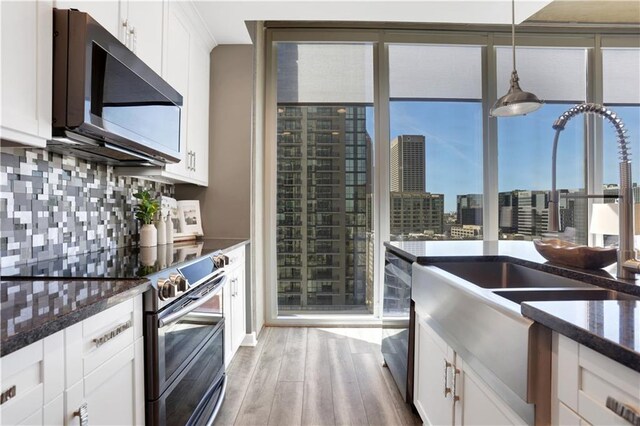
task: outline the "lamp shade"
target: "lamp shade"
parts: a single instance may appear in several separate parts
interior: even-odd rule
[[[520,87],[518,81],[517,71],[513,70],[512,76],[508,93],[497,100],[490,111],[491,116],[496,117],[505,117],[522,115],[538,110],[542,105],[542,101],[533,93],[523,91]]]
[[[619,235],[618,203],[601,203],[599,204],[593,204],[591,219],[590,223],[589,232],[594,234],[611,235]],[[634,235],[640,235],[640,204],[634,204]]]

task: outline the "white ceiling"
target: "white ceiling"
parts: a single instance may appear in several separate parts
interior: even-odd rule
[[[245,21],[289,20],[294,21],[344,21],[383,22],[448,23],[477,24],[511,24],[511,0],[438,0],[416,1],[343,1],[339,0],[321,1],[308,0],[304,1],[285,1],[203,0],[194,2],[217,44],[251,44]],[[522,22],[551,2],[551,0],[516,0],[516,23]]]

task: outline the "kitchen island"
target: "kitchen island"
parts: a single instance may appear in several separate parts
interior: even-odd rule
[[[577,404],[561,413],[559,399],[554,397],[558,383],[556,354],[559,340],[566,339],[581,347],[583,353],[591,351],[612,366],[636,374],[640,364],[640,354],[634,339],[639,328],[635,315],[640,289],[635,280],[620,280],[615,277],[615,269],[589,271],[551,264],[539,255],[531,242],[519,241],[485,242],[481,241],[385,242],[386,250],[414,262],[412,299],[415,303],[416,321],[416,390],[414,402],[426,422],[450,423],[448,408],[442,412],[436,407],[447,407],[447,400],[452,399],[454,421],[471,417],[492,422],[543,424],[569,418],[567,412],[583,419],[605,419],[609,413],[605,410],[604,418],[578,412]],[[442,370],[442,358],[445,364],[444,385],[432,389]],[[600,399],[596,407],[599,411],[607,403]],[[429,402],[441,395],[445,396],[435,405]],[[552,301],[557,294],[569,300]],[[630,388],[640,395],[640,386]],[[500,275],[506,282],[493,281]],[[631,404],[636,401],[619,398]],[[508,282],[522,279],[527,282]],[[587,302],[578,298],[585,295]]]

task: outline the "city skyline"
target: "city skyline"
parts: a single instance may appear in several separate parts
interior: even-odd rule
[[[426,192],[444,194],[445,213],[456,212],[456,197],[463,194],[482,193],[482,143],[481,106],[479,102],[444,102],[392,101],[390,107],[390,141],[400,135],[420,135],[425,137]],[[499,175],[499,192],[518,190],[551,190],[551,154],[554,131],[551,127],[554,120],[573,104],[545,104],[539,111],[526,116],[505,118],[498,121]],[[581,126],[569,126],[562,132],[558,150],[558,187],[573,190],[584,189],[584,167],[583,163],[584,153],[583,130]],[[640,110],[636,107],[619,107],[614,107],[626,123],[632,148],[632,157],[633,182],[640,182],[640,139]],[[604,151],[603,184],[618,183],[617,150],[615,138],[605,124],[604,133]],[[374,137],[373,107],[367,107],[366,124],[368,133]],[[457,170],[461,172],[453,176],[452,171]],[[507,143],[510,138],[514,144]]]

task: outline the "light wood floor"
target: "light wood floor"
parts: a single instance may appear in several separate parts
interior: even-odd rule
[[[228,370],[228,382],[226,398],[214,425],[342,425],[347,424],[370,425],[412,425],[421,424],[420,420],[403,401],[387,368],[383,367],[380,352],[381,329],[361,328],[296,328],[271,327],[263,329],[256,347],[241,347]]]

